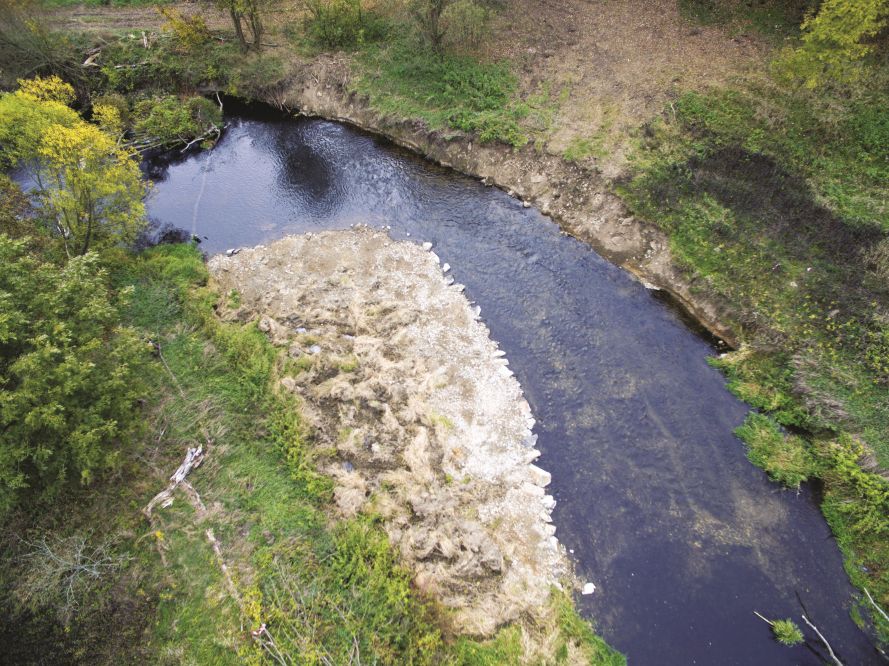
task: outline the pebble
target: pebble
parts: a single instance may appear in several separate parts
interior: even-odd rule
[[[442,267],[442,271],[445,273],[447,273],[450,269],[451,268],[449,263],[446,262]]]
[[[239,253],[240,252],[240,248],[231,248],[227,250],[226,251],[225,255],[230,257],[235,255]]]
[[[427,241],[422,244],[422,246],[423,250],[428,251],[432,250],[433,245],[432,243]]]
[[[296,333],[301,334],[305,334],[307,331],[307,329],[303,327],[299,327],[295,329]]]
[[[592,583],[586,583],[582,589],[582,595],[590,595],[594,593],[596,589],[595,585]]]
[[[527,201],[523,201],[522,204],[523,208],[527,208],[526,209],[531,207],[531,203]]]
[[[313,345],[307,350],[312,354],[318,354],[322,351],[319,345]]]

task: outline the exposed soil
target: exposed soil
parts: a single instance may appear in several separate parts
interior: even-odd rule
[[[573,141],[586,140],[595,146],[597,154],[593,160],[608,178],[618,175],[625,164],[630,134],[665,108],[679,93],[725,83],[738,76],[750,76],[761,70],[770,46],[754,34],[731,35],[718,27],[692,24],[680,15],[677,0],[623,0],[619,2],[595,2],[591,0],[510,0],[495,24],[496,38],[490,40],[492,55],[523,64],[519,71],[526,95],[538,91],[547,84],[552,92],[568,92],[561,97],[557,116],[546,138],[546,151],[561,156]]]
[[[211,272],[222,294],[237,290],[241,302],[222,316],[243,321],[256,319],[274,343],[289,350],[294,369],[280,384],[302,398],[304,414],[313,427],[322,470],[336,481],[335,504],[344,517],[370,511],[383,517],[388,535],[414,573],[416,584],[452,610],[454,628],[461,633],[488,635],[501,625],[524,617],[544,617],[551,592],[568,575],[568,565],[549,518],[555,502],[544,490],[551,476],[531,463],[537,456],[531,411],[521,389],[478,314],[432,253],[414,243],[393,241],[383,232],[360,229],[291,237],[209,261]]]

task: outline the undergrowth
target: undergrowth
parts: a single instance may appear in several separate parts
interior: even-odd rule
[[[799,33],[799,26],[807,10],[814,9],[815,3],[810,0],[790,0],[783,2],[774,2],[770,0],[679,0],[679,8],[682,15],[688,19],[704,25],[717,25],[728,28],[730,32],[739,34],[752,29],[762,35],[776,40]]]
[[[406,38],[399,38],[388,44],[371,44],[356,54],[360,76],[355,84],[356,91],[368,96],[371,106],[382,112],[400,117],[422,119],[433,129],[449,128],[476,134],[481,142],[499,141],[518,148],[529,141],[528,131],[522,122],[534,114],[535,104],[519,100],[517,96],[517,80],[508,63],[485,62],[471,56],[447,53],[440,54],[413,43]]]

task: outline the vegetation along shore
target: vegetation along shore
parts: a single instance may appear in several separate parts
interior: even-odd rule
[[[7,0],[0,5],[0,408],[0,596],[6,616],[0,640],[10,663],[624,663],[574,610],[569,559],[549,532],[545,473],[509,447],[527,437],[527,404],[491,354],[473,375],[426,385],[424,334],[487,354],[494,344],[426,252],[366,230],[322,237],[335,257],[338,243],[390,275],[414,275],[411,293],[436,293],[450,323],[412,338],[409,325],[425,307],[394,296],[403,285],[355,281],[355,268],[317,255],[320,239],[302,237],[206,262],[193,238],[147,248],[143,156],[209,150],[224,133],[226,100],[241,98],[295,113],[345,121],[511,193],[670,299],[724,343],[712,361],[751,412],[737,432],[751,461],[787,492],[812,483],[860,597],[851,613],[882,655],[889,640],[889,18],[887,0],[673,0],[604,2],[520,0],[223,0],[206,2]],[[503,463],[501,476],[486,478],[459,449],[473,430],[445,407],[486,393],[501,398],[503,450],[486,452]],[[288,286],[303,299],[289,303],[272,265],[296,246],[306,264]],[[782,643],[802,641],[801,618],[764,618]],[[526,480],[534,517],[504,510]],[[378,375],[409,383],[407,394],[381,400]],[[303,332],[282,334],[278,325],[299,311]],[[348,277],[314,291],[328,270]],[[380,300],[370,314],[345,304]],[[827,655],[829,635],[814,642]]]

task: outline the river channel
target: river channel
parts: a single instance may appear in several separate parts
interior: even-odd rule
[[[733,434],[748,409],[726,390],[724,378],[706,362],[719,349],[692,330],[668,304],[582,243],[563,234],[552,221],[503,192],[426,161],[348,126],[316,119],[286,118],[266,113],[229,116],[226,133],[216,147],[175,161],[152,161],[145,166],[155,183],[147,202],[150,217],[203,237],[202,248],[210,254],[271,241],[287,234],[345,228],[358,223],[389,228],[393,238],[430,243],[475,303],[522,385],[536,417],[540,466],[551,472],[557,535],[572,555],[579,579],[595,583],[595,593],[578,598],[581,611],[610,643],[628,655],[631,664],[818,664],[823,662],[806,647],[782,648],[754,611],[772,618],[801,617],[798,595],[846,665],[884,663],[848,616],[853,597],[836,543],[819,511],[813,489],[783,490],[747,461],[742,443]]]

